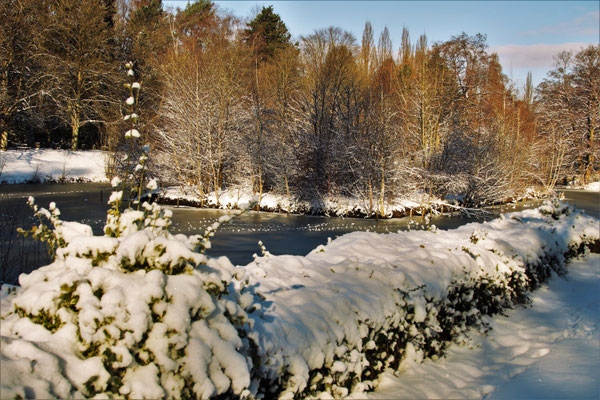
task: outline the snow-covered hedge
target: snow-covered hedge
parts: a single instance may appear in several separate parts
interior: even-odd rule
[[[425,231],[382,234],[359,232],[348,234],[314,250],[307,257],[287,256],[262,257],[246,267],[250,278],[250,285],[263,293],[270,307],[265,313],[268,322],[256,321],[253,329],[259,333],[260,349],[268,349],[269,358],[281,358],[290,377],[284,381],[283,395],[289,397],[303,395],[317,396],[332,395],[341,397],[351,392],[359,392],[376,385],[378,374],[387,368],[401,370],[426,357],[438,357],[450,341],[462,341],[470,327],[487,330],[483,315],[492,315],[516,304],[527,302],[527,291],[536,287],[554,271],[564,274],[567,260],[584,251],[585,246],[599,239],[598,220],[583,215],[564,204],[548,202],[538,209],[509,214],[490,222],[466,225],[453,231]],[[279,348],[271,343],[282,343]]]
[[[233,267],[227,258],[207,258],[203,253],[209,238],[169,234],[169,213],[155,205],[110,215],[104,237],[93,237],[88,226],[63,222],[52,224],[60,239],[54,263],[19,278],[21,286],[2,298],[0,397],[70,397],[114,395],[136,398],[178,397],[338,397],[372,388],[385,368],[401,370],[426,357],[439,357],[449,342],[462,340],[470,327],[486,330],[483,317],[528,300],[526,292],[543,282],[553,270],[564,274],[567,259],[584,251],[585,244],[598,240],[598,221],[559,203],[548,203],[541,208],[510,214],[491,222],[466,225],[454,231],[419,231],[384,234],[354,232],[319,247],[306,256],[273,256],[266,251],[247,267]]]

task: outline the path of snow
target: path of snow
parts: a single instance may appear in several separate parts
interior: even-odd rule
[[[0,152],[0,183],[22,183],[30,181],[39,181],[43,182],[49,180],[54,181],[58,180],[73,181],[82,180],[88,182],[106,182],[105,169],[105,161],[106,153],[99,151],[79,151],[75,152],[64,150],[40,149],[36,150],[12,150]]]
[[[490,321],[493,330],[486,336],[474,333],[470,346],[451,346],[446,357],[438,362],[429,360],[420,365],[415,365],[397,376],[386,372],[377,390],[369,395],[370,399],[409,398],[485,398],[490,399],[583,398],[600,399],[600,336],[599,327],[600,305],[600,254],[591,254],[587,260],[573,262],[565,279],[554,276],[547,285],[532,294],[532,307],[508,311],[508,317],[497,317]]]

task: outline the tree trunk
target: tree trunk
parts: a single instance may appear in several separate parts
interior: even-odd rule
[[[368,181],[369,195],[369,216],[372,214],[373,210],[373,193],[371,177],[370,176]]]
[[[2,129],[0,141],[0,149],[1,151],[5,151],[7,150],[8,140],[8,132],[6,129]]]
[[[379,212],[381,217],[384,217],[385,215],[384,201],[385,195],[385,175],[384,160],[382,155],[381,158],[381,177],[380,198],[380,205],[379,203],[380,208]]]
[[[73,111],[71,115],[71,119],[72,137],[71,150],[75,152],[78,148],[79,135],[80,121],[79,115],[77,111]]]
[[[590,118],[588,115],[588,124],[589,128],[588,137],[588,143],[587,145],[589,153],[586,157],[586,163],[587,163],[584,175],[584,184],[589,183],[593,171],[594,159],[593,147],[595,130]]]

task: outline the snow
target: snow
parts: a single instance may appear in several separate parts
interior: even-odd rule
[[[542,377],[552,384],[561,384],[551,361],[572,354],[583,356],[562,364],[576,372],[587,366],[598,372],[597,352],[589,351],[598,340],[598,256],[590,255],[590,263],[574,263],[568,281],[556,276],[534,296],[533,308],[513,310],[509,318],[484,316],[485,307],[513,305],[525,280],[525,271],[564,272],[566,255],[585,241],[599,240],[599,221],[560,203],[547,203],[539,208],[505,215],[490,222],[467,224],[457,229],[388,233],[353,232],[330,241],[304,256],[274,255],[265,250],[245,267],[234,267],[226,257],[210,258],[195,251],[217,226],[211,227],[203,237],[172,236],[168,231],[168,215],[157,205],[144,205],[140,211],[128,210],[109,218],[105,237],[94,237],[84,224],[59,224],[67,245],[58,251],[55,262],[19,278],[20,286],[11,295],[3,286],[0,298],[2,375],[0,379],[0,398],[20,394],[27,398],[102,396],[117,393],[137,398],[181,397],[184,389],[201,398],[227,393],[259,395],[280,384],[281,398],[367,396],[363,392],[377,386],[374,397],[480,397],[493,392],[502,397],[518,393],[529,380]],[[454,341],[468,346],[450,346],[441,362],[426,361],[429,351],[436,358],[445,347],[443,332],[452,332]],[[598,373],[590,372],[580,379],[582,395],[590,394]],[[487,336],[477,334],[488,329],[487,322],[494,330]],[[117,367],[122,374],[116,377],[109,372]],[[489,286],[498,290],[477,294]],[[397,378],[387,367],[402,372]],[[426,375],[435,378],[424,384]]]
[[[41,181],[71,181],[104,182],[108,181],[105,174],[105,161],[108,153],[100,151],[80,151],[76,152],[65,150],[36,149],[38,150],[10,150],[0,152],[0,183],[19,183]]]
[[[587,260],[575,260],[569,267],[569,273],[566,278],[553,277],[547,286],[533,293],[531,307],[508,311],[506,316],[488,320],[492,329],[488,335],[475,334],[466,346],[451,345],[445,358],[437,361],[428,360],[397,375],[387,371],[383,376],[377,389],[367,397],[374,399],[405,398],[480,398],[484,396],[488,399],[540,398],[577,398],[600,399],[600,334],[599,325],[600,303],[598,295],[600,291],[600,254],[589,254]]]
[[[140,136],[140,135],[139,131],[135,129],[130,129],[132,130],[128,130],[125,134],[125,137],[132,137],[139,138]]]
[[[323,199],[312,201],[301,200],[294,196],[289,197],[283,194],[269,193],[264,193],[260,196],[251,193],[243,188],[231,188],[208,194],[205,198],[200,197],[192,187],[186,187],[173,186],[162,189],[161,199],[173,202],[182,200],[194,204],[202,204],[206,207],[228,209],[241,209],[255,201],[261,210],[270,211],[283,211],[291,213],[314,213],[332,216],[373,216],[379,208],[378,204],[373,203],[371,211],[364,199],[336,196],[329,199]],[[404,198],[399,197],[390,202],[385,202],[384,206],[385,216],[389,217],[393,215],[409,215],[413,210],[417,213],[424,211],[432,211],[437,213],[437,209],[443,206],[454,207],[441,200],[421,192],[407,194]]]
[[[600,192],[600,181],[596,182],[594,182],[587,184],[584,188],[584,190],[598,192]]]

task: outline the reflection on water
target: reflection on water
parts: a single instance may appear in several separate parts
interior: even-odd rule
[[[257,243],[260,239],[272,254],[304,255],[319,245],[346,233],[354,231],[371,231],[385,233],[410,229],[421,229],[428,225],[428,221],[417,217],[386,220],[339,218],[254,212],[248,212],[234,219],[231,223],[221,226],[212,240],[212,247],[208,253],[212,257],[227,255],[234,264],[244,265],[252,261],[252,254],[261,252]],[[40,184],[36,185],[0,185],[0,267],[3,274],[0,279],[10,282],[16,280],[18,270],[30,271],[48,262],[42,247],[32,247],[32,243],[16,237],[14,230],[16,226],[30,227],[35,223],[25,202],[28,196],[34,196],[39,205],[45,207],[53,200],[60,209],[62,219],[82,222],[91,226],[95,234],[101,235],[108,207],[106,203],[111,190],[110,186],[105,184]],[[183,207],[169,207],[174,212],[172,229],[173,233],[200,234],[222,215],[231,213],[231,211],[199,209]],[[485,218],[467,218],[456,212],[451,216],[435,216],[429,221],[440,229],[453,229],[465,224],[493,218],[504,212],[517,211],[537,205],[539,201],[517,207],[510,205],[486,209],[491,213]],[[600,194],[580,191],[565,191],[566,200],[584,209],[591,215],[600,218]]]

